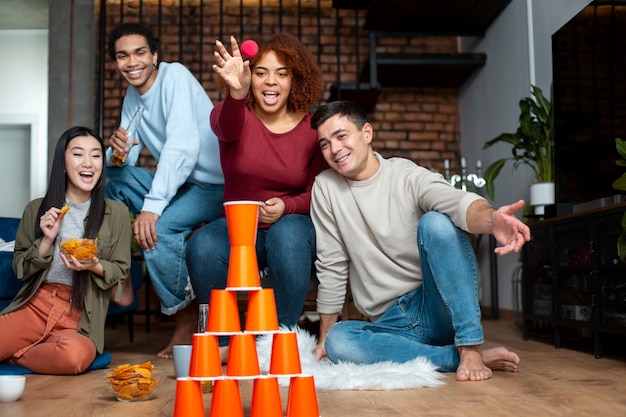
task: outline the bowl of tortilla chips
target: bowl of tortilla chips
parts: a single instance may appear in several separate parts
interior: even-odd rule
[[[112,370],[106,370],[105,377],[117,400],[123,402],[132,402],[149,400],[162,379],[164,373],[163,368],[155,367],[150,361],[140,364],[128,364],[120,365]]]
[[[99,253],[99,238],[92,239],[86,238],[68,238],[64,239],[62,238],[59,244],[61,252],[67,257],[74,256],[80,263],[88,263]]]

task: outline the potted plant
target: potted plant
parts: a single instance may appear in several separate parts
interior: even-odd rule
[[[484,176],[486,183],[486,191],[489,197],[493,199],[494,193],[494,181],[507,161],[513,161],[513,171],[524,163],[534,171],[536,184],[548,183],[552,190],[552,198],[554,198],[554,171],[553,154],[554,146],[553,129],[554,125],[552,103],[552,92],[549,99],[544,96],[542,91],[539,87],[531,85],[532,97],[527,97],[520,100],[519,105],[521,112],[519,118],[519,126],[515,133],[504,133],[485,143],[482,149],[486,149],[498,143],[507,143],[511,145],[512,156],[500,159],[491,164],[485,171]]]

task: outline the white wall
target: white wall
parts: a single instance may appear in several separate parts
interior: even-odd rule
[[[510,149],[505,146],[495,146],[487,150],[482,150],[483,144],[503,132],[514,132],[517,128],[519,112],[518,102],[523,97],[530,96],[530,83],[542,88],[547,97],[552,80],[551,35],[588,4],[591,0],[513,0],[488,30],[484,38],[467,40],[461,44],[465,51],[483,52],[487,54],[487,64],[461,87],[460,98],[461,148],[469,163],[478,159],[482,161],[485,168],[498,159],[510,155]],[[528,188],[533,179],[530,169],[523,167],[512,173],[510,162],[503,169],[495,182],[495,196],[494,203],[497,207],[514,202],[521,198],[528,200]],[[513,310],[512,291],[511,283],[515,270],[519,265],[519,257],[513,254],[498,258],[498,285],[499,305],[501,309]],[[479,262],[483,277],[483,305],[490,306],[489,261],[489,249],[482,246],[479,255]]]
[[[48,111],[48,30],[0,30],[0,54],[3,58],[3,63],[0,67],[0,124],[18,126],[28,125],[31,129],[29,148],[31,152],[30,159],[29,185],[28,200],[41,196],[45,193],[47,182],[47,141]],[[21,217],[26,201],[15,204],[15,200],[23,198],[22,193],[3,195],[0,201],[0,216],[8,216]],[[3,148],[0,140],[0,152],[3,156],[3,168],[13,165],[15,173],[23,172],[24,168],[18,159],[6,158],[7,152]],[[1,181],[15,181],[16,179],[1,178]],[[17,213],[14,206],[22,207]],[[12,205],[7,204],[11,201]]]

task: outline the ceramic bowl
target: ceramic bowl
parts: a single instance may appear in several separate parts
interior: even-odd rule
[[[137,371],[133,372],[126,372],[122,375],[114,375],[112,370],[105,371],[105,378],[109,386],[112,390],[117,400],[123,402],[132,402],[149,400],[152,396],[163,377],[164,372],[163,368],[158,367],[154,367],[146,373]]]
[[[26,377],[23,375],[0,375],[0,402],[12,402],[18,400],[21,396],[24,391],[25,387]]]

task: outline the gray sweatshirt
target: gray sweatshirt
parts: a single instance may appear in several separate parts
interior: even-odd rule
[[[312,192],[311,215],[316,231],[317,260],[316,267],[319,284],[317,296],[317,311],[324,314],[340,313],[345,300],[346,286],[349,280],[354,303],[357,309],[363,314],[374,320],[384,313],[396,299],[421,285],[422,274],[417,242],[417,227],[419,220],[426,212],[435,210],[447,214],[458,227],[467,231],[466,214],[471,203],[484,198],[476,194],[462,191],[451,186],[440,174],[432,172],[404,158],[385,159],[375,153],[380,162],[380,168],[373,177],[362,181],[351,181],[330,169],[319,174],[315,181]]]

